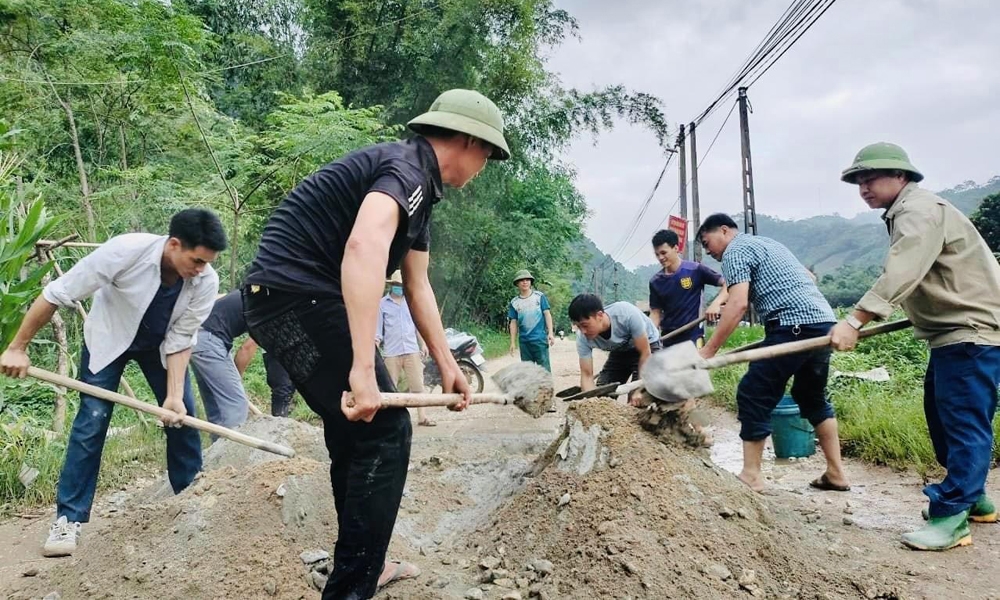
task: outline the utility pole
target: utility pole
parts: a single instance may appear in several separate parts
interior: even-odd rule
[[[757,227],[754,194],[750,140],[748,120],[748,110],[747,87],[740,87],[738,93],[741,139],[742,168],[744,215],[744,231],[753,235],[757,235]]]
[[[691,122],[689,126],[689,133],[691,144],[691,160],[692,174],[691,178],[692,184],[691,194],[692,208],[692,223],[691,232],[697,232],[700,222],[700,208],[698,174],[698,159],[696,143],[696,126],[695,122]],[[691,251],[688,255],[693,257],[694,262],[700,262],[702,258],[702,248],[699,240],[688,240]]]
[[[682,124],[679,129],[678,140],[678,149],[680,161],[679,166],[679,200],[681,216],[685,223],[686,230],[689,229],[687,225],[688,212],[687,211],[687,186],[686,165],[685,142],[685,126]],[[688,246],[683,250],[682,257],[685,257],[689,255]]]
[[[618,279],[618,265],[619,264],[615,263],[614,270],[614,279],[613,283],[614,297],[615,302],[619,301],[619,297],[618,290],[619,286]]]

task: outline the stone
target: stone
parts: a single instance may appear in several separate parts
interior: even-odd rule
[[[483,591],[479,588],[471,588],[465,592],[464,598],[467,600],[484,600],[485,597]]]
[[[33,577],[37,576],[39,572],[37,568],[30,568],[26,570],[22,573],[23,578],[24,577]]]
[[[731,508],[724,506],[718,513],[720,517],[728,519],[732,517],[736,514]]]
[[[558,507],[562,507],[568,505],[571,501],[571,495],[567,492],[562,495],[558,501]]]
[[[702,572],[706,575],[716,578],[722,581],[725,581],[732,578],[732,573],[726,566],[718,563],[713,564],[703,568]]]
[[[325,560],[329,558],[329,554],[327,551],[319,549],[320,550],[308,550],[301,553],[300,558],[304,564],[313,564]]]
[[[747,589],[756,585],[757,581],[756,575],[754,570],[744,568],[741,573],[740,577],[738,579],[738,583],[742,588]]]
[[[324,575],[316,571],[312,571],[310,575],[312,585],[319,591],[323,591],[327,582],[328,578]]]
[[[497,586],[501,588],[510,589],[514,589],[517,587],[515,581],[509,578],[495,578],[492,583]]]
[[[737,514],[741,519],[745,519],[746,520],[750,518],[750,513],[746,510],[741,508],[737,510]]]
[[[544,576],[549,575],[554,571],[554,566],[552,562],[544,559],[536,559],[531,561],[530,565],[533,570],[540,575]]]
[[[843,524],[846,526],[850,526],[854,524],[854,522],[852,518],[848,517],[844,517],[843,520]]]
[[[500,558],[493,556],[487,556],[480,561],[479,566],[483,569],[487,570],[491,570],[495,569],[499,566],[501,561]]]
[[[450,565],[454,562],[453,561],[452,557],[446,555],[441,558],[441,563],[444,565]]]
[[[605,535],[611,532],[615,525],[612,521],[602,521],[598,526],[597,531],[599,535]]]
[[[270,596],[275,596],[277,592],[277,583],[273,580],[269,580],[265,583],[264,588],[265,592]]]
[[[501,600],[522,600],[522,596],[521,596],[520,592],[516,591],[517,590],[513,590],[508,592],[501,596]]]
[[[61,600],[61,596],[58,592],[54,591],[44,596],[43,600]]]

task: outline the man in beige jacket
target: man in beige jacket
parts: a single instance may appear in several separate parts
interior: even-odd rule
[[[997,405],[997,389],[1000,382],[1000,265],[969,219],[945,200],[917,186],[923,175],[912,165],[903,149],[893,144],[879,143],[864,147],[842,175],[842,181],[858,185],[861,197],[871,208],[882,209],[891,241],[882,276],[858,303],[851,315],[832,329],[833,346],[841,351],[854,348],[860,327],[873,319],[886,319],[900,305],[913,323],[916,337],[927,341],[931,351],[924,384],[924,409],[938,462],[948,470],[944,480],[923,489],[930,501],[925,528],[902,536],[905,545],[918,550],[943,550],[972,543],[968,521],[996,522],[997,510],[985,493],[985,482],[991,462],[993,436],[991,424]]]

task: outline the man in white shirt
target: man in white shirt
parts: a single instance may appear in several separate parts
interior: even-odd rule
[[[81,351],[80,381],[108,390],[116,391],[129,360],[137,361],[160,405],[177,414],[166,422],[168,477],[175,494],[187,487],[202,468],[201,443],[199,431],[179,426],[182,416],[195,413],[194,395],[186,372],[198,329],[211,312],[218,287],[218,278],[210,264],[226,246],[225,232],[217,216],[203,209],[188,209],[173,215],[167,236],[140,233],[115,236],[79,262],[62,277],[50,283],[29,309],[12,343],[0,356],[0,372],[11,377],[24,377],[30,364],[26,346],[59,309],[93,295],[92,311],[84,326],[84,345]],[[81,524],[89,520],[104,443],[114,404],[82,393],[81,402],[71,430],[57,492],[57,519],[41,552],[46,556],[67,556],[75,552]]]

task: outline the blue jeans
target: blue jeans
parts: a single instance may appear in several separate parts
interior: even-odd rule
[[[192,352],[190,363],[200,392],[207,418],[211,422],[229,428],[237,427],[246,421],[248,412],[248,402],[241,377],[223,340],[202,328],[198,334],[198,341]],[[218,436],[213,435],[211,439],[215,440]]]
[[[737,388],[738,419],[741,424],[740,438],[745,441],[760,441],[771,435],[771,413],[783,397],[789,379],[794,378],[790,394],[800,408],[801,416],[815,426],[834,416],[833,408],[826,394],[831,348],[817,350],[752,362]],[[768,346],[827,335],[834,323],[818,323],[814,324],[791,326],[768,326],[762,346]]]
[[[73,424],[57,489],[57,516],[65,516],[68,521],[85,522],[89,521],[106,434],[111,420],[114,403],[81,393],[81,403]],[[161,362],[158,350],[124,353],[97,374],[92,373],[87,366],[90,359],[89,351],[84,344],[81,354],[80,381],[111,391],[117,390],[126,365],[132,359],[138,363],[160,405],[164,402],[166,393],[166,371]],[[164,428],[166,434],[168,478],[175,493],[179,493],[191,483],[202,467],[201,439],[198,431],[189,427],[175,428]],[[195,414],[194,395],[188,377],[185,377],[184,404],[189,414]]]
[[[930,435],[938,462],[948,470],[942,483],[929,485],[923,491],[930,499],[930,517],[944,517],[954,515],[970,508],[985,490],[985,483],[992,459],[993,430],[992,422],[997,406],[997,389],[1000,382],[1000,347],[978,345],[971,343],[960,343],[932,349],[924,383],[924,407]]]

